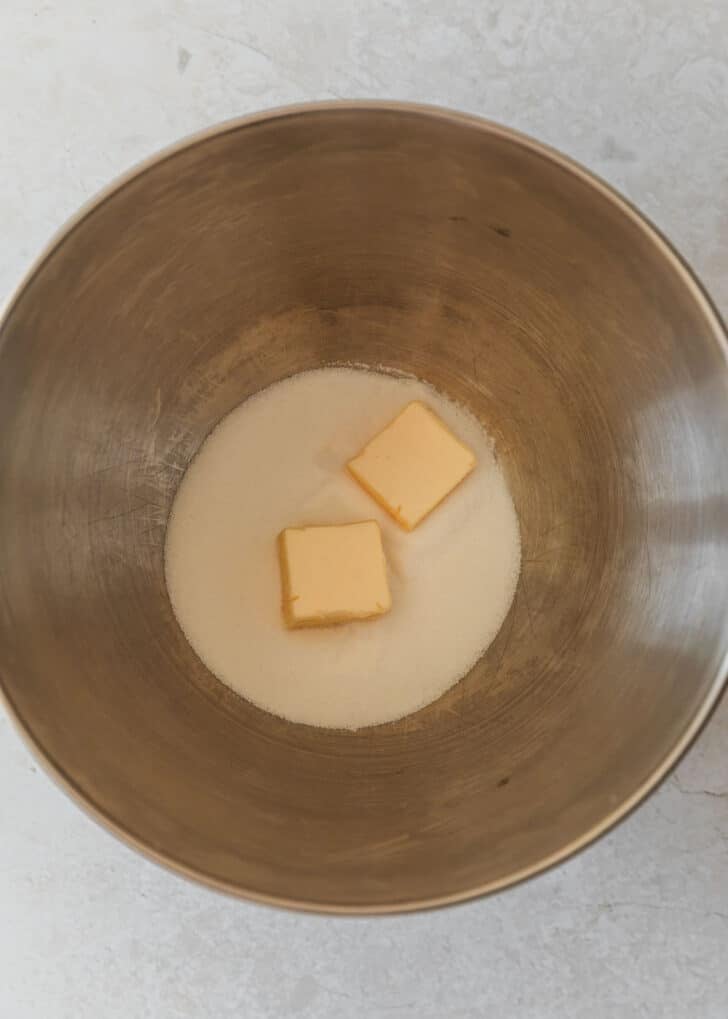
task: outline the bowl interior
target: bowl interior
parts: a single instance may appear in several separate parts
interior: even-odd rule
[[[198,877],[242,894],[322,909],[385,910],[452,900],[509,883],[576,848],[624,812],[669,765],[716,699],[728,640],[728,385],[722,328],[693,280],[654,232],[613,195],[561,160],[502,130],[454,115],[403,108],[334,107],[273,116],[228,127],[156,161],[101,200],[52,249],[11,308],[0,334],[0,673],[7,700],[41,753],[84,802],[139,846]],[[495,643],[469,676],[436,703],[396,724],[345,734],[292,725],[262,713],[221,686],[198,661],[176,624],[166,595],[162,554],[167,515],[183,469],[217,421],[246,396],[287,374],[332,362],[382,364],[415,373],[469,406],[495,436],[522,524],[523,569],[514,605]]]

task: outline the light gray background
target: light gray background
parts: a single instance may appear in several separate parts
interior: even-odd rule
[[[227,900],[166,873],[124,848],[82,814],[44,777],[0,711],[0,1016],[4,1019],[262,1019],[355,1019],[392,1016],[408,1019],[641,1017],[725,1019],[728,1014],[728,699],[698,743],[657,795],[609,837],[556,871],[492,899],[438,913],[394,919],[350,920],[299,916]],[[724,0],[573,0],[490,2],[443,0],[103,0],[0,0],[0,302],[59,223],[109,179],[166,143],[220,119],[293,101],[338,97],[382,97],[430,101],[477,112],[518,127],[566,151],[612,181],[654,218],[698,269],[724,313],[728,312],[728,8]]]

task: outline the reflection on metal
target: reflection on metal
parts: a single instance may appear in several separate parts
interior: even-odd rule
[[[158,157],[96,200],[51,247],[10,305],[0,333],[0,680],[10,711],[50,769],[101,821],[155,858],[216,887],[266,901],[328,911],[379,912],[452,902],[508,885],[570,854],[616,822],[660,780],[692,739],[720,695],[728,647],[728,375],[725,332],[697,282],[659,235],[607,187],[550,150],[494,125],[448,112],[393,104],[333,105],[284,111],[225,125]],[[345,735],[289,725],[239,700],[204,670],[175,624],[165,592],[161,558],[166,517],[180,474],[209,429],[243,397],[291,372],[334,361],[381,364],[421,375],[478,413],[496,438],[524,530],[524,569],[514,605],[495,644],[467,678],[435,704],[395,725]]]

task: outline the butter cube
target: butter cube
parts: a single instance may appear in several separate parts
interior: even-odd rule
[[[284,621],[291,628],[321,626],[371,618],[384,614],[392,607],[379,524],[373,520],[348,524],[286,528],[279,536],[279,551],[282,587],[282,606]]]
[[[348,464],[348,469],[361,486],[392,516],[408,531],[413,530],[474,468],[476,459],[472,451],[455,437],[439,417],[421,402],[415,401],[407,405],[394,420],[369,442],[367,446]]]

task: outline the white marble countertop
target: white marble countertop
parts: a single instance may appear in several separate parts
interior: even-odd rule
[[[559,869],[499,896],[451,910],[400,918],[353,920],[301,916],[233,901],[187,883],[138,857],[85,817],[46,779],[0,710],[0,1015],[5,1019],[380,1019],[497,1019],[594,1017],[724,1019],[728,1013],[728,697],[694,748],[657,794],[611,835]],[[501,120],[562,148],[619,187],[661,226],[701,274],[724,313],[728,312],[728,8],[721,0],[510,0],[130,0],[114,5],[93,0],[2,0],[0,83],[0,304],[53,230],[93,192],[131,164],[190,131],[240,113],[306,99],[349,97],[403,98],[446,104]]]

